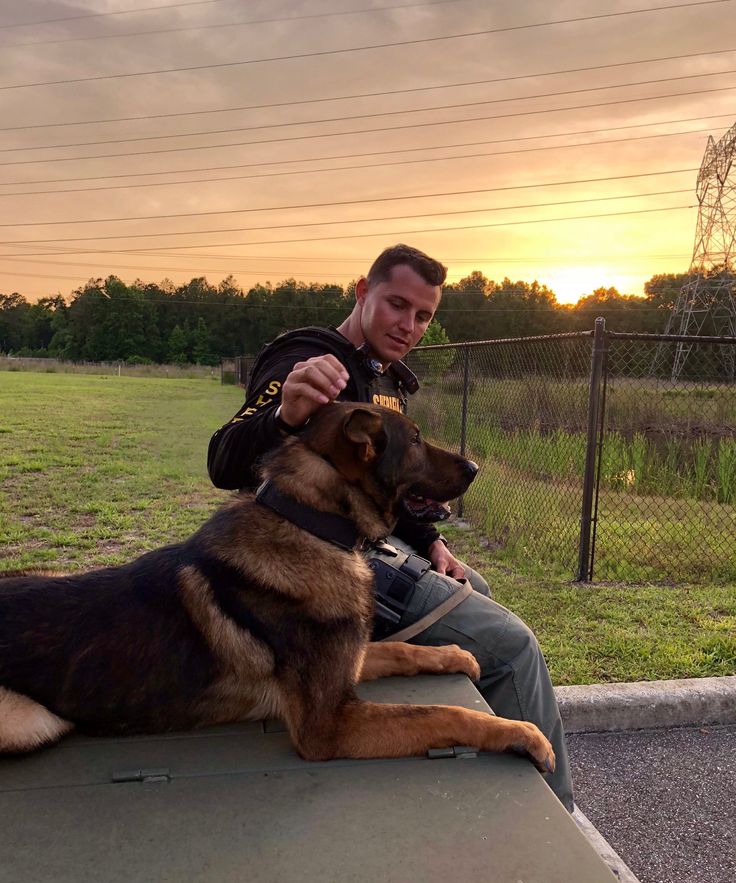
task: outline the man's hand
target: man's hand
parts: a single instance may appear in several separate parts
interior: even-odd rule
[[[345,387],[349,378],[348,372],[339,360],[331,354],[325,354],[296,363],[284,382],[282,393],[280,417],[288,426],[297,427],[303,425],[321,406],[335,399]]]
[[[447,575],[456,579],[461,579],[465,576],[465,571],[462,565],[452,554],[444,543],[438,539],[433,542],[429,547],[428,554],[433,567],[438,573]]]

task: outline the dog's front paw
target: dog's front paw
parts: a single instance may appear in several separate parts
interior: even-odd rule
[[[554,751],[549,741],[535,724],[528,722],[518,722],[519,726],[523,728],[522,738],[512,745],[512,751],[529,757],[542,774],[554,773],[556,762]]]
[[[480,680],[480,667],[475,657],[469,652],[456,645],[448,645],[441,647],[435,649],[440,653],[439,660],[442,666],[440,670],[449,673],[464,673],[474,681]]]

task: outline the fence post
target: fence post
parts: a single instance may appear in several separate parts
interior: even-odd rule
[[[584,582],[590,580],[591,566],[590,558],[591,542],[591,532],[593,516],[593,504],[597,450],[597,438],[600,401],[602,368],[606,345],[605,319],[599,316],[595,321],[591,359],[591,365],[587,417],[587,441],[583,482],[582,503],[577,580]]]
[[[463,388],[461,418],[460,443],[460,456],[466,456],[467,417],[468,403],[469,371],[469,346],[465,345],[463,348]],[[465,497],[461,496],[458,503],[458,517],[463,518],[464,498]]]

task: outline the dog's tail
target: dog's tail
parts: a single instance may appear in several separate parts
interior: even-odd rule
[[[73,729],[73,724],[59,717],[40,704],[26,696],[0,686],[0,753],[9,752],[17,753],[29,751],[54,742]]]

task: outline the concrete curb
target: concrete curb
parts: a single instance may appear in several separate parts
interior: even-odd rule
[[[613,848],[576,804],[573,815],[573,819],[588,841],[611,871],[614,876],[622,883],[641,883],[620,856]]]
[[[724,676],[663,681],[602,684],[556,687],[555,692],[566,732],[573,733],[617,731],[736,723],[736,676]]]

